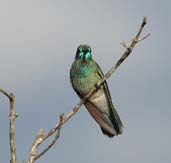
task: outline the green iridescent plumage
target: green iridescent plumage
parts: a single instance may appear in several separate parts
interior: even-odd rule
[[[122,128],[123,126],[121,121],[112,103],[112,102],[108,87],[106,82],[104,82],[104,84],[100,87],[98,91],[93,94],[88,101],[86,101],[85,105],[87,109],[92,116],[100,126],[101,128],[103,133],[110,137],[112,137],[119,134],[122,134]],[[91,50],[90,46],[86,45],[80,45],[77,49],[75,60],[72,65],[70,72],[70,76],[72,85],[74,89],[81,99],[82,98],[89,92],[89,91],[94,85],[97,81],[103,77],[103,73],[102,71],[96,62],[92,59]]]

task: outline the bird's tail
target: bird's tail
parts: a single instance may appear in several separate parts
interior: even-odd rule
[[[115,131],[115,134],[112,133],[107,130],[101,126],[101,131],[102,129],[103,134],[107,135],[108,137],[112,137],[116,135],[121,135],[123,131],[123,125],[117,112],[115,108],[113,107],[111,110],[111,114],[110,112],[111,115],[109,119],[111,120],[113,127]]]
[[[123,126],[121,121],[115,109],[110,109],[113,111],[110,113],[110,117],[109,117],[105,114],[103,113],[98,109],[97,108],[94,104],[89,101],[85,103],[85,105],[87,109],[92,116],[100,126],[102,130],[103,134],[107,135],[108,137],[112,137],[119,134],[122,134],[122,126]]]

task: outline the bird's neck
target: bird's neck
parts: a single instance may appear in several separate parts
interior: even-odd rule
[[[92,70],[91,62],[92,61],[88,62],[85,64],[79,63],[78,70],[77,68],[77,73],[78,77],[82,78],[86,77],[91,74]]]

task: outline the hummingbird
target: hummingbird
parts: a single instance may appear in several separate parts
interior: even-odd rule
[[[115,108],[112,102],[112,101],[108,87],[106,80],[94,94],[88,99],[86,100],[84,104],[90,114],[99,125],[103,133],[104,134],[109,137],[112,137],[116,135],[122,134],[122,131],[123,125]],[[99,65],[93,60],[90,46],[85,44],[80,44],[82,45],[79,45],[76,52],[75,59],[71,67],[70,72],[70,77],[71,83],[73,88],[77,94],[81,99],[85,97],[86,95],[90,90],[99,80],[103,78],[104,75]]]

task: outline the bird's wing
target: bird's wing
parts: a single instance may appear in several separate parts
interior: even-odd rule
[[[104,88],[102,88],[105,94],[109,109],[109,115],[104,114],[101,110],[96,104],[91,102],[91,99],[86,102],[85,105],[87,109],[92,116],[97,122],[101,127],[104,134],[109,135],[107,136],[111,137],[115,135],[123,133],[122,132],[122,123],[116,111],[116,110],[113,105],[109,90],[107,84],[107,82],[105,81],[102,86]],[[101,69],[95,61],[94,63],[98,66],[96,74],[100,77],[98,78],[103,78],[103,73]],[[109,122],[109,118],[110,120],[112,122]],[[109,117],[106,117],[107,116]]]
[[[103,132],[104,130],[103,134],[105,131],[106,135],[108,135],[109,137],[113,137],[114,135],[118,135],[117,134],[114,128],[112,127],[104,116],[104,114],[100,111],[101,110],[97,108],[92,102],[88,101],[85,103],[85,105],[86,107],[89,112],[95,120],[100,126],[102,129]]]

